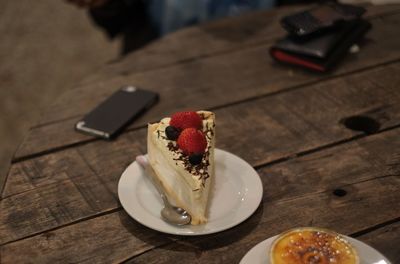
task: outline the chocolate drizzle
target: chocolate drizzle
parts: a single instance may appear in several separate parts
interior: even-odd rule
[[[211,140],[214,135],[214,133],[213,129],[215,126],[214,122],[209,128],[209,124],[207,122],[206,124],[206,128],[204,132],[207,139],[210,140]]]
[[[160,140],[160,138],[163,139],[168,140],[168,138],[164,135],[166,134],[162,135],[161,134],[161,133],[158,129],[157,132],[157,136]]]
[[[171,142],[168,142],[167,146],[170,151],[177,153],[179,152],[179,147],[175,144]]]
[[[193,175],[198,177],[201,183],[204,188],[206,181],[210,176],[208,172],[210,154],[210,150],[211,146],[208,145],[203,156],[202,160],[199,164],[195,165],[191,164],[189,160],[189,156],[185,155],[179,148],[176,143],[176,142],[168,139],[157,130],[158,136],[169,141],[167,145],[168,150],[177,154],[178,158],[174,158],[174,161],[181,161],[185,169],[186,170]],[[206,121],[206,126],[203,132],[209,141],[211,140],[214,134],[213,128],[214,128],[216,124],[210,125]],[[203,114],[199,115],[204,119],[205,118]],[[200,189],[196,189],[192,191],[197,191]]]
[[[189,157],[182,152],[178,147],[171,142],[169,142],[167,146],[170,151],[172,151],[176,153],[178,157],[173,159],[176,161],[180,161],[182,162],[185,169],[193,175],[198,177],[201,181],[202,186],[205,187],[205,183],[208,178],[210,177],[208,173],[208,166],[210,165],[209,160],[210,150],[209,152],[210,147],[207,147],[202,160],[200,164],[196,165],[192,165],[189,160]]]

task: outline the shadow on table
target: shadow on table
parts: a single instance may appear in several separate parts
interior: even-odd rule
[[[251,234],[258,225],[262,218],[263,214],[263,207],[261,203],[255,212],[246,220],[242,223],[236,226],[224,231],[213,234],[201,236],[193,237],[186,237],[174,236],[178,243],[183,240],[185,244],[191,245],[198,250],[202,251],[215,249],[224,247],[232,244],[244,238],[249,234]]]
[[[168,243],[146,254],[138,256],[139,257],[134,259],[140,263],[142,261],[146,262],[148,259],[158,258],[162,255],[166,262],[178,259],[185,256],[189,256],[198,258],[206,251],[210,251],[218,249],[218,252],[223,251],[231,251],[234,243],[245,239],[258,226],[263,214],[263,206],[261,205],[250,218],[237,226],[222,232],[209,235],[197,236],[192,237],[171,235],[158,232],[148,228],[142,225],[129,217],[125,212],[121,213],[120,217],[122,225],[135,237],[145,242],[154,246],[160,245],[171,240],[171,243]],[[243,247],[244,243],[241,243],[236,246],[242,251],[249,249]],[[161,254],[161,252],[164,252],[168,250],[168,254]],[[254,241],[249,241],[249,245],[253,244]]]
[[[147,227],[141,224],[135,220],[130,217],[125,211],[121,211],[119,214],[119,219],[120,217],[121,224],[128,232],[132,234],[132,236],[150,245],[157,246],[165,243],[169,241],[170,241],[169,237],[166,235],[154,230]]]

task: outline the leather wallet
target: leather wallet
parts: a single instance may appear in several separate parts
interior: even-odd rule
[[[270,50],[270,55],[276,60],[288,64],[295,65],[319,72],[325,72],[331,70],[347,53],[350,47],[359,41],[371,27],[371,24],[364,20],[360,19],[347,22],[329,31],[312,38],[301,38],[289,36],[277,42]]]

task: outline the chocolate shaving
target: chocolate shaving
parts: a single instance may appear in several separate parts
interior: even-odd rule
[[[186,155],[182,152],[174,141],[171,141],[167,143],[167,148],[178,155],[178,157],[173,159],[176,161],[180,161],[183,163],[185,170],[186,170],[195,176],[199,177],[201,181],[202,186],[205,187],[205,182],[210,176],[208,172],[208,168],[210,164],[209,162],[210,150],[210,146],[207,147],[203,156],[202,162],[196,165],[191,164],[189,160],[189,156]],[[207,123],[204,133],[210,141],[214,133],[212,128],[208,127],[208,123]],[[204,117],[201,113],[200,115],[204,120]],[[169,139],[162,137],[167,140]]]
[[[170,141],[167,145],[168,149],[173,152],[176,152],[177,153],[179,149],[179,147],[171,142]]]

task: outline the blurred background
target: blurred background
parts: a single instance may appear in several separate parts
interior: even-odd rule
[[[99,68],[125,54],[141,47],[151,40],[182,27],[226,16],[234,16],[253,9],[266,9],[278,5],[313,2],[308,0],[233,0],[204,2],[200,1],[168,1],[168,5],[163,5],[164,0],[154,0],[150,2],[135,0],[110,1],[106,0],[42,0],[32,1],[24,0],[14,1],[0,0],[0,31],[1,35],[0,48],[0,135],[2,142],[0,152],[0,178],[6,175],[13,154],[32,125],[36,124],[41,114],[56,97],[67,89],[73,89],[76,84],[86,76],[95,73]],[[92,6],[89,17],[88,6]]]
[[[36,123],[41,114],[57,95],[68,89],[73,89],[74,85],[86,75],[93,73],[104,64],[118,57],[120,45],[118,39],[111,42],[103,32],[94,27],[86,11],[60,0],[22,0],[16,1],[0,0],[0,130],[1,145],[0,152],[0,177],[7,173],[11,157],[31,125]]]

